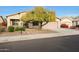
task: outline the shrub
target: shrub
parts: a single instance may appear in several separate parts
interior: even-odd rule
[[[62,25],[59,27],[64,28],[68,28],[68,25],[64,24],[60,24]]]
[[[0,32],[5,32],[6,31],[6,27],[2,26],[1,22],[0,25]]]
[[[14,32],[14,27],[13,26],[9,26],[8,29],[9,32]]]
[[[17,27],[16,26],[15,31],[20,31],[20,29],[21,28]]]
[[[71,26],[70,29],[76,29],[76,26]]]
[[[25,28],[23,27],[17,27],[16,26],[15,31],[25,31]]]
[[[1,28],[1,32],[6,32],[6,28]]]
[[[24,27],[20,27],[20,31],[25,31],[25,28]]]

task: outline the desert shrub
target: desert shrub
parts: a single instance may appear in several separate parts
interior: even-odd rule
[[[16,26],[15,31],[25,31],[25,28],[23,27],[17,27]]]
[[[8,29],[9,32],[14,32],[14,27],[13,26],[9,26]]]
[[[6,32],[6,28],[1,28],[1,32]]]
[[[76,29],[76,26],[70,26],[70,29]]]
[[[21,28],[17,27],[16,26],[15,31],[20,31],[20,29]]]
[[[5,32],[6,30],[6,28],[2,26],[1,22],[0,25],[0,32]]]
[[[25,31],[25,28],[24,27],[20,27],[20,31]]]
[[[59,27],[64,28],[68,28],[68,25],[64,24],[60,24],[62,25]]]

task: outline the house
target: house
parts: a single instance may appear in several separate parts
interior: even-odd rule
[[[19,13],[13,14],[6,16],[7,23],[7,27],[12,26],[16,27],[19,26],[23,26],[23,22],[21,20],[21,16],[27,12],[21,12]]]
[[[14,26],[15,27],[19,26],[23,26],[23,22],[21,20],[22,15],[26,14],[28,12],[24,11],[26,12],[21,12],[14,14],[6,16],[7,24],[7,28],[10,26]],[[49,22],[47,22],[49,23],[45,25],[41,28],[46,29],[53,29],[61,27],[60,26],[58,21],[60,20],[56,18],[55,21]],[[39,28],[40,24],[38,21],[33,21],[35,22],[31,21],[25,24],[27,28]],[[52,13],[51,12],[51,14],[52,14]],[[27,25],[28,25],[28,26],[27,27]]]
[[[0,17],[0,23],[2,24],[4,21],[3,17],[1,15]]]
[[[6,16],[7,24],[7,28],[10,26],[18,27],[22,27],[24,25],[28,28],[38,28],[40,25],[38,21],[34,21],[34,23],[32,20],[28,22],[25,24],[23,24],[23,21],[21,21],[22,14],[23,15],[27,13],[25,10],[25,12],[21,12],[14,14]]]
[[[73,18],[75,19],[71,22],[74,24],[71,25],[75,26],[79,25],[79,16],[78,18]]]
[[[74,18],[70,17],[62,17],[61,20],[61,25],[64,24],[65,24],[69,27],[73,26],[73,22]]]
[[[1,15],[0,18],[0,24],[4,27],[6,27],[6,19],[5,21]]]
[[[26,14],[28,12],[24,11],[26,12],[21,12],[14,14],[6,16],[7,24],[7,29],[9,26],[13,26],[16,27],[25,25],[27,28],[39,28],[40,27],[40,23],[37,21],[29,21],[28,23],[24,24],[23,23],[21,20],[22,15]],[[60,28],[60,19],[58,17],[52,18],[54,17],[51,17],[52,21],[49,21],[46,25],[42,26],[42,29],[48,29],[52,30],[55,29]],[[52,11],[50,14],[51,16],[55,15],[55,11],[54,14]],[[27,25],[28,25],[28,26],[27,27]]]

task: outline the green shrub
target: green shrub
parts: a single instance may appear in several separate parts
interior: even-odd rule
[[[8,29],[9,32],[14,32],[14,27],[13,26],[9,26]]]
[[[25,31],[25,28],[24,27],[20,27],[20,31]]]
[[[25,28],[23,27],[17,27],[16,26],[15,31],[25,31]]]
[[[17,27],[16,26],[15,31],[20,31],[20,29],[21,28]]]

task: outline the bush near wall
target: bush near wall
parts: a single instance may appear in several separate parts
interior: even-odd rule
[[[25,31],[25,29],[26,28],[22,27],[21,26],[20,31]]]
[[[1,30],[1,32],[6,32],[6,28],[2,27]]]
[[[15,31],[25,31],[25,28],[23,27],[17,27],[16,26]]]
[[[20,29],[21,28],[17,27],[16,26],[15,31],[20,31]]]
[[[9,26],[8,29],[9,32],[14,32],[14,27],[13,26]]]

